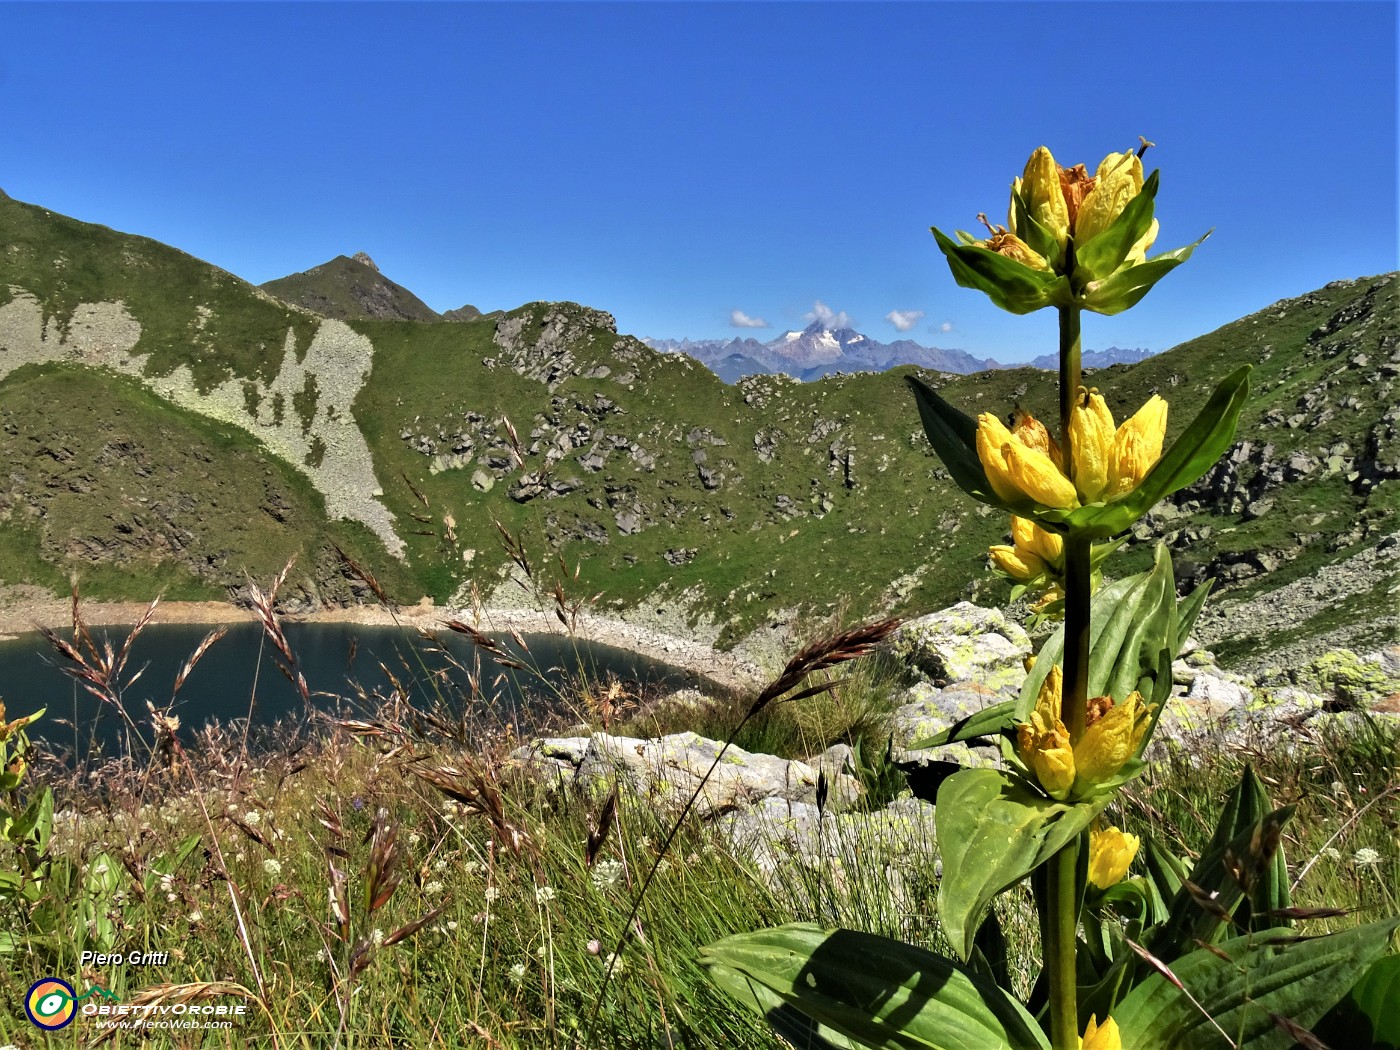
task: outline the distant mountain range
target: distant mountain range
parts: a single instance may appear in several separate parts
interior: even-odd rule
[[[927,347],[907,338],[885,344],[850,328],[829,328],[817,320],[803,330],[787,332],[766,343],[750,338],[700,340],[642,339],[645,344],[658,351],[685,353],[716,373],[724,382],[732,384],[747,375],[784,373],[809,382],[838,372],[885,371],[904,364],[955,374],[964,374],[1023,365],[1006,365],[991,359],[979,359],[963,350]],[[1111,348],[1083,354],[1084,367],[1099,368],[1115,364],[1136,364],[1153,355],[1153,350]],[[1056,354],[1036,358],[1030,363],[1033,367],[1050,369],[1058,367]]]

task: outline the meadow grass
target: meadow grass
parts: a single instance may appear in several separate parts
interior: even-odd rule
[[[48,932],[15,900],[0,900],[0,928],[21,934],[22,949],[0,968],[0,999],[18,1005],[28,985],[45,973],[103,986],[128,1002],[178,998],[250,1004],[250,1012],[233,1031],[147,1038],[152,1046],[777,1048],[785,1044],[710,985],[697,963],[698,948],[731,933],[797,920],[875,931],[947,952],[936,917],[936,849],[930,832],[916,828],[897,844],[859,819],[834,822],[821,856],[783,854],[765,866],[715,824],[688,815],[663,853],[676,810],[620,781],[613,806],[606,785],[559,784],[510,760],[522,733],[551,732],[582,719],[601,729],[598,708],[579,695],[556,697],[554,719],[523,728],[492,719],[480,695],[481,665],[454,669],[477,680],[424,714],[408,710],[400,694],[359,696],[356,717],[253,729],[237,725],[204,728],[169,750],[147,732],[151,749],[89,766],[36,761],[27,788],[50,785],[57,797],[53,853],[72,867],[66,889],[57,877],[41,904]],[[1299,906],[1345,909],[1347,913],[1300,923],[1303,932],[1321,932],[1400,912],[1396,806],[1400,734],[1392,723],[1335,719],[1222,750],[1210,739],[1171,748],[1123,796],[1121,820],[1129,830],[1150,830],[1186,857],[1205,844],[1222,799],[1250,762],[1280,805],[1297,804],[1284,841]],[[795,703],[773,703],[751,744],[810,755],[837,741],[881,745],[889,699],[888,668],[858,660],[847,684]],[[637,734],[689,729],[720,738],[738,727],[746,697],[731,697],[699,708],[623,710],[610,731]],[[1038,968],[1038,936],[1027,893],[998,901],[1014,983],[1027,992]],[[148,969],[82,966],[82,951],[170,951],[168,964]],[[0,1043],[71,1045],[59,1035],[46,1044],[16,1010],[0,1016]],[[295,653],[278,644],[274,589],[261,593],[272,648],[295,675]],[[655,876],[629,924],[640,887],[654,867]],[[181,864],[171,862],[193,837],[197,840]]]

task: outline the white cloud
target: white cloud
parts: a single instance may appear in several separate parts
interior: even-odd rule
[[[731,327],[740,328],[764,328],[769,327],[769,323],[761,318],[751,317],[741,310],[735,309],[731,312],[729,323]]]
[[[954,327],[953,323],[949,321],[944,321],[939,326],[938,331],[942,333],[948,333],[953,331]]]
[[[824,329],[833,330],[852,327],[854,323],[846,312],[836,312],[818,299],[814,304],[813,310],[804,315],[804,320],[810,322],[819,321]]]
[[[900,332],[906,332],[913,328],[924,315],[924,311],[918,310],[905,311],[893,310],[884,317]]]

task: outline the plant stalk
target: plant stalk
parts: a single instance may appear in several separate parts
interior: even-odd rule
[[[1053,1050],[1077,1050],[1079,1043],[1077,996],[1077,900],[1075,881],[1078,841],[1070,843],[1048,862],[1050,913],[1045,959],[1049,975],[1050,1033]],[[1091,541],[1073,535],[1065,537],[1065,602],[1063,676],[1061,718],[1073,742],[1084,733],[1088,686],[1090,629]],[[1073,479],[1074,448],[1070,422],[1081,384],[1081,309],[1075,305],[1059,308],[1060,439],[1065,471]],[[1067,262],[1072,273],[1072,256]]]
[[[1048,888],[1052,914],[1048,926],[1048,943],[1045,947],[1045,962],[1049,975],[1050,1036],[1053,1050],[1079,1050],[1079,1035],[1077,1014],[1076,947],[1077,922],[1076,909],[1075,876],[1078,842],[1077,838],[1048,861]]]

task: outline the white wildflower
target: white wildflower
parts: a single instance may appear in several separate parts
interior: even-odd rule
[[[448,866],[448,862],[446,858],[441,858],[433,863],[433,870],[436,872],[442,872],[446,870]]]
[[[619,884],[623,878],[624,868],[622,862],[610,859],[597,862],[591,872],[591,878],[595,887],[601,890],[609,889]]]
[[[370,938],[376,948],[382,947],[386,936],[383,930],[379,928],[375,928],[372,933]]]
[[[442,893],[444,888],[442,882],[434,880],[427,883],[424,887],[424,894],[430,896],[434,896]]]
[[[518,984],[522,982],[525,974],[526,968],[524,964],[519,962],[512,965],[508,971],[511,982]]]
[[[456,931],[458,928],[458,922],[454,920],[450,920],[446,923],[446,927],[448,931]]]
[[[1358,867],[1365,867],[1379,865],[1382,859],[1380,853],[1375,849],[1368,847],[1364,847],[1356,851],[1353,857],[1353,863]]]
[[[277,877],[281,875],[282,869],[280,862],[272,858],[264,859],[263,866],[265,873],[272,877]]]
[[[1327,846],[1320,853],[1329,860],[1335,862],[1340,861],[1341,857],[1341,851],[1335,847]]]
[[[484,897],[487,903],[490,904],[498,900],[500,896],[500,889],[495,886],[490,886],[485,889],[484,893]]]
[[[196,910],[191,911],[188,917],[188,921],[192,924],[198,924],[203,920],[203,916],[200,910],[196,909]]]
[[[408,836],[408,843],[410,847],[417,847],[422,841],[421,835],[415,831],[411,831]]]
[[[244,814],[243,822],[251,827],[255,827],[261,823],[262,817],[260,812],[255,810],[250,810]]]
[[[535,896],[538,904],[545,904],[555,899],[556,895],[555,890],[549,886],[545,885],[535,887]]]

